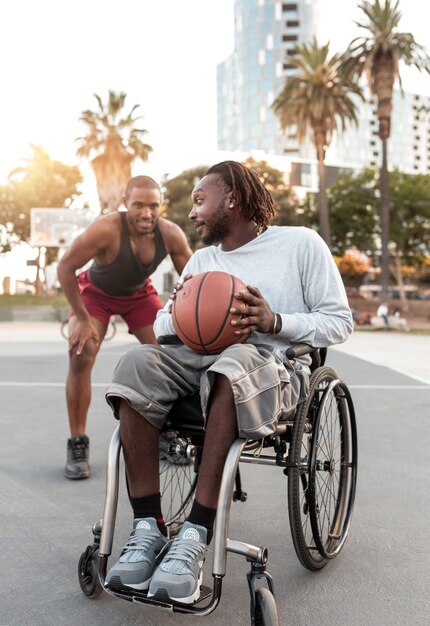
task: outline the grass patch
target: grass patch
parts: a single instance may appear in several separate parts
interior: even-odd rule
[[[49,296],[45,295],[21,294],[12,295],[8,294],[0,295],[0,306],[18,307],[23,306],[42,306],[65,307],[69,307],[66,297],[62,294]]]

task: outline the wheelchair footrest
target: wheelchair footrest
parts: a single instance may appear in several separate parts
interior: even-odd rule
[[[179,603],[174,603],[166,594],[157,594],[151,597],[148,597],[147,592],[138,590],[122,585],[105,585],[105,590],[114,595],[123,599],[137,603],[148,604],[170,609],[174,606],[187,606]],[[198,600],[193,604],[196,605],[210,597],[212,594],[212,589],[207,586],[203,585],[200,588],[200,595]]]

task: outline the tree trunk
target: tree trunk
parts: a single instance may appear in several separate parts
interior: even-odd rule
[[[320,235],[330,248],[331,246],[331,241],[329,217],[327,197],[327,191],[326,168],[324,160],[325,158],[325,151],[323,145],[317,145],[318,164],[319,186],[318,202]]]
[[[95,158],[92,162],[92,166],[96,177],[97,189],[99,198],[101,213],[115,212],[121,206],[126,187],[131,175],[131,157],[126,154],[121,158],[110,155],[103,154]]]
[[[36,295],[42,295],[43,293],[43,283],[40,276],[41,274],[41,253],[42,247],[37,247],[38,252],[36,260],[36,268],[35,287],[35,291]]]
[[[381,296],[382,300],[388,299],[389,279],[389,245],[390,223],[389,192],[388,183],[389,185],[387,158],[387,139],[382,139],[382,165],[380,175],[380,213],[381,235],[381,285],[382,289]]]
[[[396,250],[395,257],[394,271],[395,271],[396,282],[399,290],[400,300],[400,307],[403,313],[408,312],[409,310],[409,305],[406,296],[402,274],[401,269],[401,256],[399,250]]]

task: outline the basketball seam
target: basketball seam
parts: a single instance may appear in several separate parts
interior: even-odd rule
[[[191,339],[183,329],[178,320],[178,316],[176,314],[176,300],[174,300],[173,315],[175,319],[176,324],[182,334],[189,342],[198,347],[205,350],[204,344],[202,342],[202,338],[198,327],[197,304],[196,305],[196,311],[195,315],[197,323],[197,331],[200,339],[200,343]],[[200,283],[198,292],[197,293],[197,299],[200,295],[200,288],[205,279],[209,272],[206,272]]]
[[[207,353],[206,345],[203,341],[203,339],[200,328],[199,319],[199,304],[201,292],[202,287],[209,273],[210,272],[206,272],[206,273],[200,282],[197,293],[195,308],[195,315],[196,327],[198,335],[200,342],[200,347]]]
[[[204,344],[207,349],[210,350],[210,345],[216,342],[222,333],[225,327],[230,313],[230,309],[233,302],[235,289],[235,283],[234,278],[230,275],[232,285],[229,305],[227,309],[226,315],[222,323],[216,336],[212,340],[207,342]]]

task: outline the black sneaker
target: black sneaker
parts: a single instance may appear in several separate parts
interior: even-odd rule
[[[85,435],[78,435],[68,439],[67,444],[67,460],[65,468],[65,474],[68,479],[80,479],[89,478],[91,473],[89,462],[89,438]]]

